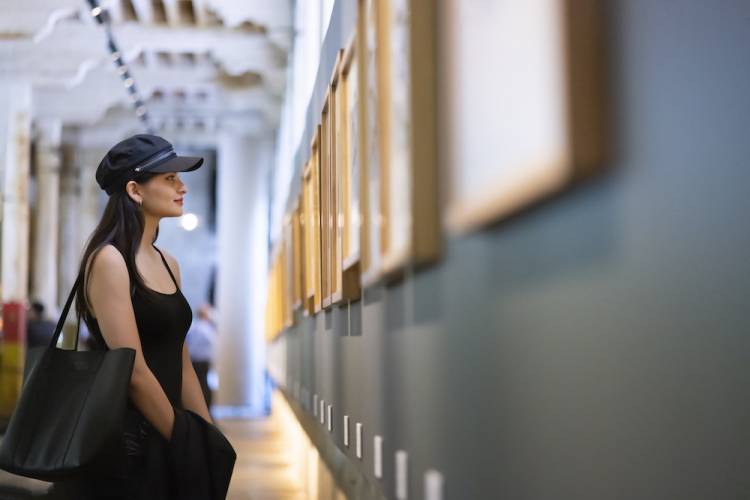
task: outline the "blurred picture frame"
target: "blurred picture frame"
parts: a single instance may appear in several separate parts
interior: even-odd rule
[[[283,315],[284,319],[283,324],[286,329],[294,325],[294,309],[293,305],[294,301],[294,275],[295,277],[292,221],[293,215],[287,214],[284,219],[283,230],[282,258],[283,280],[283,294],[284,298],[283,303]]]
[[[596,173],[604,162],[606,136],[601,6],[596,0],[556,0],[545,2],[496,2],[480,7],[472,2],[452,1],[441,3],[441,53],[445,62],[438,79],[445,83],[440,99],[444,110],[440,120],[447,125],[440,155],[445,161],[445,227],[450,233],[459,234],[495,223],[537,203]],[[482,54],[493,53],[493,64],[488,64]],[[523,67],[525,71],[505,71],[515,67]]]
[[[331,232],[330,226],[332,181],[331,176],[331,121],[333,108],[331,104],[331,89],[329,85],[326,91],[321,117],[319,149],[320,149],[320,227],[321,250],[321,277],[322,307],[326,309],[331,306]]]
[[[305,283],[306,307],[309,314],[314,314],[321,310],[322,304],[321,275],[320,202],[320,177],[319,173],[320,163],[320,125],[318,125],[311,143],[311,155],[303,174],[303,180],[305,207],[305,255],[306,279]]]
[[[379,283],[381,276],[380,260],[383,219],[381,211],[380,150],[380,100],[379,96],[381,92],[378,41],[383,36],[379,28],[378,0],[360,0],[359,6],[358,27],[362,36],[363,49],[360,69],[364,83],[361,108],[362,112],[363,144],[361,169],[362,187],[360,195],[361,211],[361,221],[360,256],[361,268],[360,281],[363,288]]]
[[[343,50],[339,50],[336,59],[332,73],[330,85],[329,113],[330,143],[330,180],[329,229],[330,255],[330,301],[332,306],[338,304],[343,300],[342,285],[342,241],[341,212],[340,208],[342,185],[342,154],[343,130],[345,125],[340,107],[340,93],[339,83],[340,67],[342,62]]]
[[[314,280],[314,251],[312,230],[313,208],[313,181],[311,161],[311,157],[306,163],[303,172],[301,189],[303,201],[302,220],[301,225],[304,243],[304,271],[303,310],[308,315],[314,313],[314,299],[315,293]]]
[[[381,242],[381,271],[385,278],[399,277],[406,265],[433,263],[440,254],[441,232],[438,205],[437,139],[437,123],[436,32],[437,26],[436,3],[430,0],[380,0],[378,4],[379,28],[380,37],[378,41],[380,82],[380,181],[382,225]]]
[[[354,33],[341,57],[339,87],[337,95],[341,134],[339,139],[340,165],[340,184],[338,210],[341,227],[341,285],[342,295],[345,300],[356,300],[360,295],[360,247],[361,215],[360,194],[362,189],[361,156],[363,150],[362,121],[363,115],[361,103],[363,83],[359,69],[361,46],[359,32],[356,28]]]
[[[304,219],[303,204],[302,200],[304,191],[302,189],[292,210],[291,224],[292,228],[293,252],[293,307],[296,311],[302,308],[304,301]]]

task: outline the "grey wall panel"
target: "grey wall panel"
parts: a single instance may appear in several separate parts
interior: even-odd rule
[[[348,414],[365,426],[365,460],[356,461],[353,447],[342,451],[367,479],[393,498],[393,451],[403,448],[410,453],[411,498],[422,498],[422,474],[427,467],[440,470],[446,477],[446,498],[702,499],[750,497],[750,401],[750,300],[749,229],[750,87],[750,3],[741,0],[717,2],[629,0],[609,2],[607,31],[613,117],[613,160],[603,176],[504,223],[465,237],[447,239],[443,261],[428,270],[410,271],[399,285],[368,289],[363,300],[335,312],[304,319],[288,333],[290,373],[299,372],[306,384],[332,397],[337,415]],[[385,478],[376,481],[372,474],[372,435],[384,436]],[[335,16],[339,38],[343,40],[342,11],[339,1]],[[332,318],[341,311],[349,319],[343,323]],[[334,53],[337,46],[326,41],[325,52]]]

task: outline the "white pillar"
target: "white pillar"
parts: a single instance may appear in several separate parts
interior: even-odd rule
[[[28,188],[30,169],[31,101],[31,87],[24,83],[10,83],[0,86],[0,165],[3,169],[2,176],[2,254],[0,266],[0,275],[2,279],[2,301],[6,303],[13,301],[26,303],[28,294],[29,215],[29,205]]]
[[[62,307],[70,292],[77,276],[80,255],[79,218],[79,197],[80,193],[79,178],[79,170],[76,164],[75,156],[71,151],[66,151],[61,169],[60,182],[59,211],[59,222],[58,231],[59,243],[58,304]],[[69,323],[75,315],[70,313],[67,318]],[[69,145],[64,145],[66,149],[73,148]]]
[[[31,298],[40,301],[45,307],[46,315],[55,320],[58,316],[58,283],[58,219],[59,204],[61,153],[61,144],[62,124],[60,120],[46,120],[37,123],[37,136],[35,156],[36,176],[36,195],[34,217],[33,257]]]
[[[263,332],[264,307],[266,292],[268,211],[267,175],[272,158],[272,141],[244,136],[238,133],[222,132],[219,138],[217,184],[218,267],[216,293],[218,344],[216,365],[219,377],[217,404],[225,406],[242,406],[252,412],[260,412],[263,408],[265,357],[265,342]]]
[[[88,239],[101,218],[101,197],[108,197],[100,188],[96,182],[95,177],[96,170],[100,161],[104,157],[106,150],[83,148],[78,148],[75,153],[76,163],[79,173],[79,188],[80,192],[78,212],[79,241],[78,250],[81,255]]]

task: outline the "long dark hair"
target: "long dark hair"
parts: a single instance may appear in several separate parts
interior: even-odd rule
[[[135,201],[130,198],[123,186],[123,188],[111,194],[100,221],[88,240],[79,267],[79,273],[86,273],[86,265],[101,249],[110,244],[116,247],[124,257],[127,267],[131,285],[131,296],[137,290],[147,297],[151,297],[155,294],[146,286],[137,268],[135,260],[137,250],[141,242],[144,230],[144,217]],[[86,323],[92,333],[92,324],[94,319],[87,305],[85,292],[87,280],[85,275],[76,288],[76,296],[75,307],[78,318]],[[144,173],[132,180],[142,184],[159,174],[153,173]],[[157,240],[159,231],[157,227],[152,244]]]

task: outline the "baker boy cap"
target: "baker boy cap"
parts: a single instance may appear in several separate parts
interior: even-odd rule
[[[203,164],[203,157],[178,156],[171,143],[159,136],[148,134],[137,134],[118,143],[109,150],[101,161],[96,172],[96,180],[100,187],[110,195],[127,184],[130,180],[134,180],[144,173],[186,172],[198,169]]]

